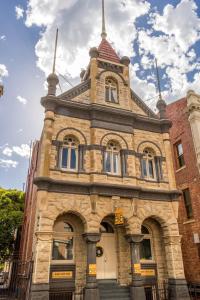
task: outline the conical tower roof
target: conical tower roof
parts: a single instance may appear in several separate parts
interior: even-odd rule
[[[115,51],[110,44],[106,39],[102,39],[102,40],[98,48],[99,54],[99,58],[100,58],[110,61],[118,63],[120,63],[120,59],[118,55],[117,55]]]

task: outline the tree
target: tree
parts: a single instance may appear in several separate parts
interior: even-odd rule
[[[12,254],[14,247],[15,235],[16,231],[21,224],[23,219],[24,201],[25,196],[24,192],[16,190],[7,190],[0,188],[0,263],[5,262]]]

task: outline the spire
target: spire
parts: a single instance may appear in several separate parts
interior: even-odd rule
[[[50,95],[55,96],[56,94],[56,87],[59,82],[58,76],[55,74],[56,60],[57,49],[58,37],[58,28],[56,31],[55,48],[54,53],[53,68],[52,73],[48,76],[47,80],[48,84],[48,95]]]
[[[101,35],[102,39],[106,39],[107,36],[105,22],[105,9],[104,0],[102,0],[102,31]]]
[[[57,49],[58,37],[58,27],[56,31],[55,47],[54,54],[53,69],[52,73],[55,74],[55,70],[56,60]]]
[[[159,98],[156,106],[159,112],[160,118],[161,119],[162,119],[166,118],[166,105],[165,101],[162,98],[161,90],[160,79],[158,67],[157,59],[155,59],[156,68],[157,82],[157,86],[159,94]]]

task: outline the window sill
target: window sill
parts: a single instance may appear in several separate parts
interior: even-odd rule
[[[190,219],[188,220],[184,222],[183,221],[183,225],[190,224],[191,223],[195,223],[196,222],[195,219]]]
[[[51,260],[51,264],[56,265],[64,264],[73,265],[75,264],[75,262],[71,260]]]
[[[177,173],[186,168],[186,165],[184,165],[184,166],[180,168],[175,171]]]

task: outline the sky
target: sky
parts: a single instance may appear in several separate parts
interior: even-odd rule
[[[43,125],[44,111],[39,99],[46,94],[46,78],[51,72],[56,28],[59,27],[59,34],[56,71],[60,80],[60,89],[58,93],[64,92],[70,88],[68,81],[74,86],[80,81],[79,75],[82,69],[87,67],[89,60],[89,49],[94,46],[98,46],[100,42],[101,26],[101,0],[2,0],[0,14],[0,81],[4,86],[4,95],[0,99],[0,186],[6,188],[15,188],[22,189],[26,180],[31,150],[31,143],[40,137]],[[157,93],[154,62],[156,57],[158,62],[163,98],[169,103],[184,97],[190,88],[200,94],[200,5],[199,0],[105,0],[106,26],[109,41],[120,56],[126,55],[131,58],[130,72],[131,76],[131,85],[134,91],[154,110],[158,96]]]

